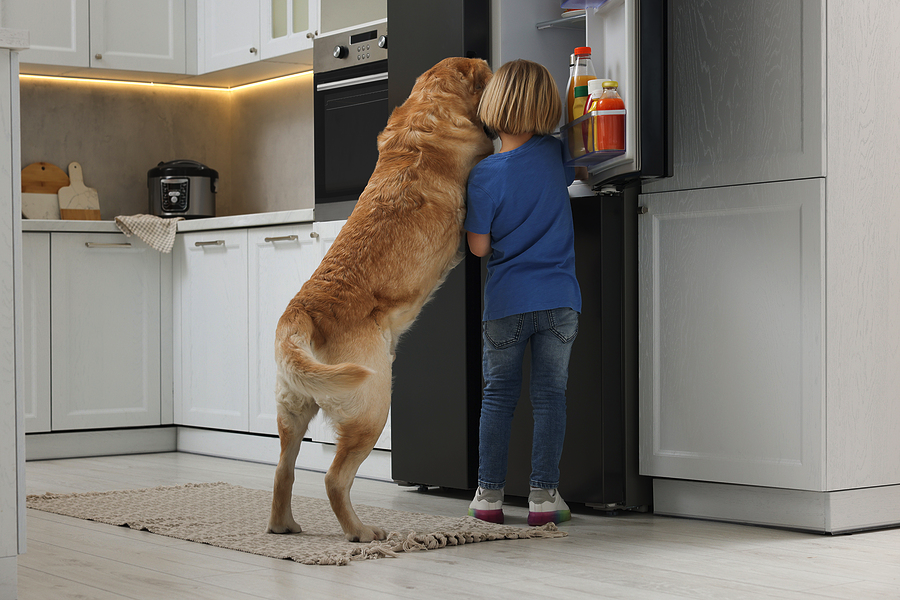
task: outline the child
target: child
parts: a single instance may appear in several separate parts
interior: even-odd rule
[[[511,424],[521,387],[522,363],[527,343],[531,343],[532,369],[530,391],[534,423],[528,523],[533,525],[570,520],[570,509],[558,493],[559,467],[566,425],[565,394],[571,348],[577,333],[582,295],[575,275],[574,234],[572,213],[567,188],[575,178],[574,168],[563,166],[563,143],[549,135],[561,118],[561,101],[554,80],[543,66],[523,59],[501,65],[486,87],[477,113],[487,128],[498,134],[502,144],[499,152],[481,161],[470,173],[468,184],[468,206],[465,227],[470,250],[479,257],[491,253],[484,293],[483,338],[483,375],[485,383],[480,421],[478,487],[468,513],[482,520],[503,523],[502,507]]]

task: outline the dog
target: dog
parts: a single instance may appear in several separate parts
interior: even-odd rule
[[[420,311],[450,271],[463,258],[462,241],[467,177],[474,164],[493,152],[493,145],[477,115],[478,102],[492,71],[482,59],[446,58],[418,78],[408,99],[393,111],[377,142],[379,155],[375,168],[350,217],[316,271],[293,298],[277,324],[275,345],[277,422],[281,448],[275,476],[271,513],[267,533],[298,533],[302,530],[292,515],[291,500],[295,463],[308,424],[320,409],[329,417],[337,433],[336,454],[324,478],[330,504],[348,541],[366,542],[387,537],[383,528],[361,523],[350,501],[350,488],[360,465],[370,453],[387,420],[391,398],[392,366],[399,337],[412,325]]]

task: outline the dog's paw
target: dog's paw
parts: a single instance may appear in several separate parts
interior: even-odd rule
[[[347,541],[354,542],[366,543],[377,540],[382,540],[386,539],[387,535],[385,531],[378,527],[363,525],[359,531],[346,534]]]
[[[282,524],[270,522],[267,526],[266,533],[281,534],[301,533],[302,531],[301,526],[292,520],[289,524]]]

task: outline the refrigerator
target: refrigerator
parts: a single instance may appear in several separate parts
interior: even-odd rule
[[[488,60],[493,68],[519,57],[539,62],[550,70],[564,98],[571,54],[576,46],[590,46],[597,77],[617,80],[626,106],[626,149],[622,154],[581,163],[590,171],[588,179],[569,188],[576,230],[576,272],[582,291],[583,308],[571,358],[567,394],[567,432],[561,463],[560,493],[569,501],[606,510],[647,509],[652,504],[650,479],[638,474],[637,198],[642,182],[672,174],[667,0],[614,0],[586,2],[583,15],[565,16],[558,0],[452,0],[440,3],[388,0],[388,29],[390,36],[389,94],[392,106],[406,97],[417,75],[446,56],[478,56]],[[485,262],[468,253],[464,263],[455,269],[399,345],[395,362],[392,414],[392,477],[401,484],[469,490],[477,487],[478,427],[481,398],[481,302]],[[532,422],[528,391],[529,363],[526,357],[522,393],[513,423],[506,496],[528,496]]]

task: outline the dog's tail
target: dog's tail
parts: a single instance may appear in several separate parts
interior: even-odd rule
[[[351,363],[325,364],[315,358],[310,348],[308,335],[292,334],[281,342],[280,359],[282,363],[281,376],[288,378],[294,389],[313,398],[333,396],[349,392],[359,387],[368,376],[375,372],[364,366]]]

